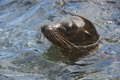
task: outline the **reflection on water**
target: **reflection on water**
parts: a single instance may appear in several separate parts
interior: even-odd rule
[[[89,0],[91,1],[85,0],[81,0],[83,1],[78,0],[74,1],[75,0],[0,0],[0,80],[80,80],[84,79],[89,80],[87,79],[96,80],[119,80],[120,78],[120,43],[120,15],[119,10],[120,12],[120,5],[119,7],[120,1],[118,0],[109,0],[111,1],[105,0]],[[64,57],[59,50],[58,50],[53,46],[51,46],[50,42],[42,36],[42,34],[39,27],[45,24],[69,14],[70,13],[80,15],[88,19],[94,23],[98,31],[98,32],[101,36],[101,42],[97,50],[91,54],[80,58],[79,60],[75,62],[71,62]]]

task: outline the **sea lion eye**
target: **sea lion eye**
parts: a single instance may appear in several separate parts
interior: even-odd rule
[[[64,27],[67,32],[71,32],[72,30],[72,28],[70,27]]]
[[[73,30],[71,26],[67,24],[64,24],[62,25],[65,31],[66,30],[68,32],[74,31]]]

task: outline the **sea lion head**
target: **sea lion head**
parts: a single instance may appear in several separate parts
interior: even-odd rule
[[[46,25],[42,26],[41,30],[47,39],[51,41],[54,45],[58,45],[56,46],[66,49],[70,48],[69,49],[75,48],[79,49],[79,47],[86,46],[93,44],[97,42],[99,38],[99,35],[96,30],[94,25],[88,20],[80,16],[68,16],[66,17],[65,17],[48,25]]]

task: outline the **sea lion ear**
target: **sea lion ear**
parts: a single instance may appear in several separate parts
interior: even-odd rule
[[[90,37],[92,37],[92,35],[86,30],[84,30],[85,34],[86,34]]]

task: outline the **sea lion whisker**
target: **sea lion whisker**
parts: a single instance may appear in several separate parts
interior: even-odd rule
[[[57,43],[55,39],[57,39],[57,41],[59,41],[63,46],[63,43],[58,39],[59,38],[55,36],[57,35],[53,32],[55,31],[46,31],[44,32],[45,36],[51,41],[56,43],[55,44]]]
[[[67,40],[65,40],[76,48],[78,49],[80,48],[73,43]]]
[[[70,44],[78,49],[80,48],[76,46],[75,44],[72,43],[69,41],[60,36],[60,35],[57,34],[58,35],[58,38],[61,38],[62,40],[64,40],[65,43],[66,43],[66,45],[69,45],[70,46],[69,48],[71,48],[71,46],[69,44]],[[68,44],[68,43],[70,43]]]
[[[70,49],[72,47],[59,35],[53,28],[53,31],[52,31],[55,35],[53,36],[57,36],[56,37],[59,41],[64,47],[64,49],[66,44]]]
[[[71,46],[66,42],[64,38],[61,37],[58,33],[54,32],[56,35],[65,45],[63,45],[63,46],[67,45],[71,50]]]
[[[77,47],[75,44],[69,41],[60,36],[59,34],[58,37],[65,41],[68,45],[70,44],[78,49],[79,49],[79,47]],[[68,43],[67,42],[68,42]],[[69,43],[69,44],[68,44]]]
[[[57,39],[63,48],[66,48],[65,45],[64,41],[60,39],[59,39],[56,35]]]
[[[59,40],[60,43],[62,43],[63,47],[66,48],[65,45],[66,45],[70,48],[71,48],[69,44],[63,39],[62,39],[60,35],[57,34],[59,33],[54,32],[56,36]]]
[[[64,45],[61,41],[57,36],[55,32],[53,30],[54,35],[52,35],[56,38],[53,39],[57,39],[57,41],[58,41],[63,45]],[[56,42],[56,41],[55,41],[55,42]]]

